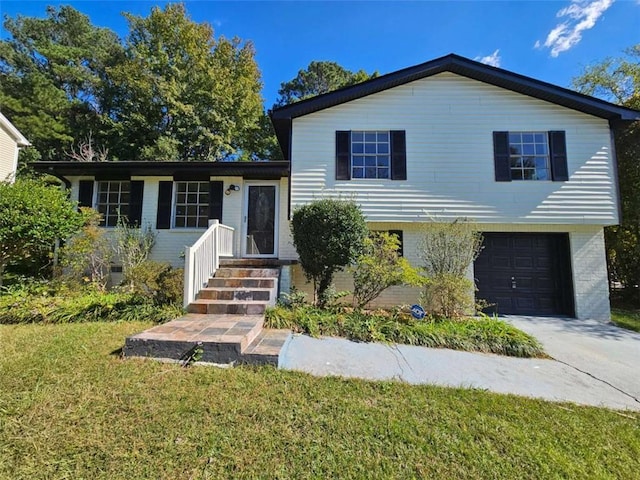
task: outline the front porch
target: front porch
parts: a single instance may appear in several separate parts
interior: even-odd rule
[[[210,226],[195,244],[185,249],[184,306],[188,313],[180,318],[127,338],[123,351],[125,356],[148,357],[188,362],[196,360],[219,364],[264,364],[279,365],[280,352],[290,339],[290,330],[263,330],[264,316],[267,307],[275,305],[279,294],[283,287],[288,291],[288,267],[293,261],[281,261],[276,258],[252,258],[246,259],[233,257],[234,229],[213,220]]]

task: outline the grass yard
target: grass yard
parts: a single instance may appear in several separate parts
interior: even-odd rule
[[[613,323],[620,327],[638,332],[640,332],[640,310],[630,310],[626,309],[614,308],[612,311],[612,319]]]
[[[63,478],[82,479],[357,478],[637,478],[640,453],[640,415],[498,395],[481,391],[315,377],[266,367],[222,369],[206,367],[183,368],[178,365],[141,360],[123,360],[111,353],[121,347],[126,336],[149,327],[151,323],[96,323],[49,325],[0,325],[0,478],[15,479]]]

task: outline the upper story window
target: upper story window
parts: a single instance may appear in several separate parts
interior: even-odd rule
[[[101,226],[113,227],[117,225],[119,216],[127,217],[129,213],[129,208],[131,189],[131,183],[128,181],[99,181],[97,184],[97,193],[96,208],[102,215]]]
[[[377,178],[388,179],[390,176],[390,138],[389,131],[352,131],[351,137],[352,178]]]
[[[209,182],[187,181],[177,181],[175,187],[174,227],[178,228],[186,228],[190,227],[197,228],[206,228],[208,224],[209,214]]]
[[[546,132],[520,131],[509,132],[505,131],[493,131],[495,180],[499,182],[509,182],[513,180],[540,180],[567,181],[569,177],[567,158],[566,136],[564,131],[550,131]]]
[[[511,180],[551,180],[550,170],[548,142],[546,132],[509,132],[509,145],[511,176]]]
[[[406,136],[404,130],[372,131],[357,130],[355,131],[336,131],[336,153],[335,176],[336,180],[370,179],[407,180],[406,149]]]

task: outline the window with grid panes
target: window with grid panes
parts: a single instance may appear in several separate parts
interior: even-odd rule
[[[175,182],[175,195],[174,228],[205,228],[208,226],[209,212],[209,182],[183,181]]]
[[[548,139],[546,132],[509,132],[509,145],[511,176],[512,180],[551,180],[549,157]]]
[[[351,144],[352,178],[356,179],[361,178],[377,178],[386,179],[390,178],[390,136],[389,131],[352,131],[351,136]]]
[[[130,192],[130,181],[98,181],[98,187],[96,208],[102,215],[101,226],[112,227],[116,226],[118,221],[119,216],[127,216],[129,212]]]

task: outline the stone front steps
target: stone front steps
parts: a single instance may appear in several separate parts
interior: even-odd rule
[[[221,364],[265,364],[278,365],[280,350],[290,338],[290,330],[263,330],[263,316],[231,315],[212,315],[188,314],[178,319],[152,328],[127,338],[123,351],[126,357],[135,356],[187,361],[193,356],[200,361]],[[201,349],[200,355],[195,355],[197,349]]]
[[[186,361],[194,357],[201,361],[222,364],[238,363],[278,365],[280,351],[289,340],[291,335],[289,330],[263,330],[264,313],[267,307],[276,303],[279,269],[271,268],[250,268],[234,265],[229,267],[222,267],[199,293],[196,300],[187,307],[188,315],[127,338],[123,351],[125,356],[150,357]]]

